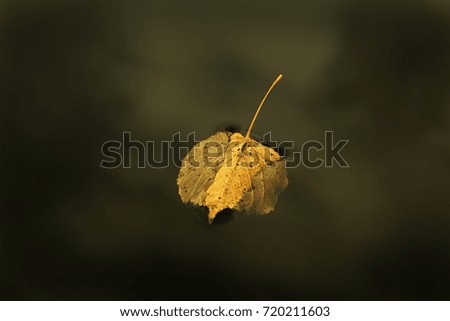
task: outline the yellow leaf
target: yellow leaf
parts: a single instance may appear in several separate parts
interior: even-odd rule
[[[219,132],[204,140],[193,147],[183,161],[177,181],[182,202],[208,207],[209,211],[208,217],[210,225],[218,213],[227,208],[238,211],[253,212],[259,214],[266,214],[272,211],[276,203],[278,194],[287,187],[288,182],[284,159],[274,150],[261,144],[250,137],[250,132],[262,106],[272,89],[281,78],[281,74],[272,85],[266,94],[257,110],[245,138],[241,133]]]

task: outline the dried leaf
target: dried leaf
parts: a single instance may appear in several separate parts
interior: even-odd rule
[[[282,76],[280,75],[270,88],[257,110],[245,138],[241,133],[219,132],[204,140],[193,147],[183,161],[177,181],[179,188],[179,193],[183,202],[209,207],[208,219],[211,224],[218,212],[228,208],[239,211],[252,212],[259,214],[266,214],[273,210],[276,203],[278,194],[286,188],[288,182],[284,159],[274,150],[261,144],[249,137],[252,127],[265,100],[272,89]]]

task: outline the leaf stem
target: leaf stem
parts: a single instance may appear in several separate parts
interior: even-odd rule
[[[266,93],[259,106],[256,112],[250,125],[246,135],[245,138],[247,140],[249,139],[251,131],[255,122],[264,103],[267,98],[272,90],[278,82],[282,79],[283,75],[281,73],[277,78],[272,84]]]

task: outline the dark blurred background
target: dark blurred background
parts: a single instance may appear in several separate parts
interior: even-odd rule
[[[59,1],[2,1],[0,5],[0,194],[0,299],[71,300],[109,299],[132,300],[260,299],[377,300],[450,300],[450,170],[450,3],[446,1],[337,1],[333,0],[247,1]],[[265,90],[280,72],[286,75],[268,101],[255,126],[255,133],[273,132],[273,139],[295,141],[298,147],[311,138],[323,141],[324,131],[333,129],[336,139],[351,139],[342,153],[351,168],[289,169],[289,187],[280,197],[275,211],[269,216],[233,215],[209,228],[202,219],[206,211],[183,205],[176,190],[177,169],[100,169],[102,142],[121,138],[122,131],[131,131],[133,139],[163,141],[179,130],[186,135],[194,130],[200,140],[227,126],[247,127]]]

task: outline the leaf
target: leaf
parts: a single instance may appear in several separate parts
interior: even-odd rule
[[[274,209],[278,194],[287,187],[288,182],[284,159],[274,150],[261,144],[250,137],[250,132],[262,106],[272,89],[281,78],[281,74],[267,92],[256,112],[245,138],[241,133],[219,132],[195,145],[183,160],[177,182],[179,189],[179,193],[183,202],[209,207],[208,218],[210,225],[218,213],[223,210],[229,208],[237,211],[252,212],[259,214],[267,214]]]

